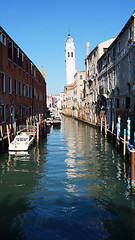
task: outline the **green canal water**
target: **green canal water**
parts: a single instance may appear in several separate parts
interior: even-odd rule
[[[15,239],[38,239],[52,240],[87,239],[93,240],[104,239],[135,239],[135,197],[131,196],[130,179],[130,162],[124,162],[121,155],[109,141],[104,138],[97,130],[85,124],[69,118],[63,117],[61,127],[56,129],[52,127],[46,138],[41,141],[39,146],[36,145],[32,146],[27,154],[17,155],[19,154],[11,155],[7,152],[1,153],[0,158],[0,240]]]

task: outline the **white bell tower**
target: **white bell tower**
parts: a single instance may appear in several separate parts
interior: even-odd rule
[[[65,60],[66,64],[66,71],[67,81],[67,85],[72,84],[70,83],[74,83],[75,67],[75,49],[73,40],[70,35],[71,34],[68,34],[68,38],[66,39],[65,50],[66,56]]]

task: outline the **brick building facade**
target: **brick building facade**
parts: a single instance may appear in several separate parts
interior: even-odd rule
[[[26,118],[36,114],[42,113],[45,114],[46,110],[46,87],[45,76],[43,73],[43,67],[41,68],[42,74],[34,64],[21,49],[0,26],[0,125],[4,125],[15,122],[17,123],[17,125],[24,123]]]

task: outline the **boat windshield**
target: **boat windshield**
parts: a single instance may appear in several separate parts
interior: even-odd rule
[[[55,120],[60,120],[60,117],[56,117]]]
[[[20,141],[27,141],[29,139],[25,138],[20,138]]]
[[[23,137],[19,138],[16,138],[16,140],[17,142],[22,141],[27,141],[29,139],[25,138],[21,138]]]

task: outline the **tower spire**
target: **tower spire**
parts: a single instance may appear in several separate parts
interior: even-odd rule
[[[69,31],[68,36],[70,36],[70,28],[68,28],[68,33]]]

